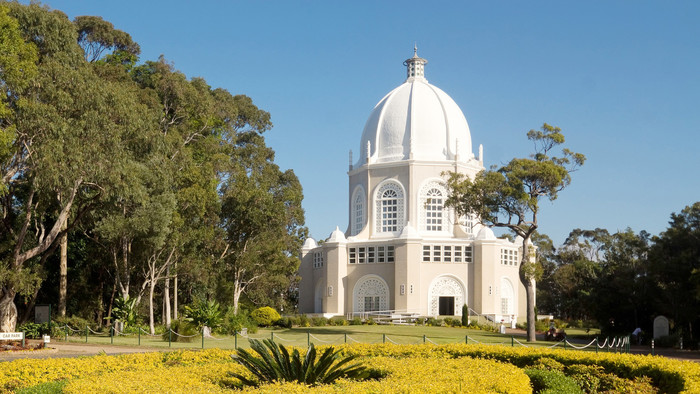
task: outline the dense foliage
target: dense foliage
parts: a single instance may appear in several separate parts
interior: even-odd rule
[[[297,251],[305,234],[301,184],[291,170],[281,170],[274,162],[274,151],[266,146],[263,134],[272,128],[270,114],[258,108],[249,97],[210,87],[203,78],[187,78],[163,58],[139,62],[140,47],[129,35],[98,16],[77,16],[72,22],[65,14],[33,2],[29,5],[2,1],[0,5],[0,264],[0,331],[10,331],[32,315],[34,303],[52,303],[58,315],[79,315],[100,325],[118,319],[129,325],[144,319],[154,334],[156,323],[169,324],[183,306],[205,298],[238,311],[240,305],[286,307],[293,294],[279,289],[292,289],[298,264]],[[193,304],[191,312],[203,309]]]

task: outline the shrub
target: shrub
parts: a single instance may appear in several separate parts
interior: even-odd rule
[[[24,332],[26,338],[33,339],[41,338],[44,335],[50,335],[49,328],[49,322],[40,324],[31,322],[25,322],[17,328],[17,332]],[[52,325],[55,327],[55,324]]]
[[[425,324],[429,326],[442,326],[443,321],[441,320],[443,319],[438,319],[431,317],[430,317],[426,320]]]
[[[348,364],[357,357],[350,355],[341,356],[341,350],[335,351],[333,347],[327,347],[316,361],[317,352],[315,346],[311,344],[303,360],[298,349],[294,349],[291,354],[283,345],[277,345],[273,340],[265,339],[262,343],[257,340],[250,340],[251,348],[261,357],[256,357],[244,349],[238,348],[237,356],[232,356],[236,362],[247,368],[254,375],[256,381],[234,371],[230,375],[240,380],[244,385],[257,386],[262,382],[271,383],[282,381],[296,382],[308,385],[329,384],[340,378],[351,379],[362,379],[365,375],[365,367],[358,363]]]
[[[184,309],[185,320],[190,321],[197,329],[201,329],[204,326],[214,329],[218,328],[223,323],[223,314],[218,303],[214,301],[199,300],[192,305],[185,306]]]
[[[283,328],[292,328],[292,319],[288,317],[283,317],[276,322],[275,321],[275,326],[277,326]]]
[[[355,317],[348,323],[351,325],[362,325],[362,319],[359,317]]]
[[[671,334],[673,335],[662,336],[654,340],[655,342],[655,346],[660,347],[664,347],[668,348],[671,347],[675,347],[679,342],[679,335],[675,334]]]
[[[274,309],[270,307],[262,307],[255,310],[251,313],[251,317],[258,326],[262,326],[266,327],[270,326],[280,319],[281,317],[278,312]]]
[[[170,334],[170,330],[166,330],[161,336],[164,341],[181,342],[189,343],[193,341],[195,336],[198,332],[195,326],[189,322],[185,321],[177,320],[173,320],[171,323],[171,329],[174,333]]]
[[[310,321],[308,317],[306,315],[302,314],[299,318],[299,326],[302,327],[310,327]]]
[[[467,326],[469,325],[469,310],[467,304],[463,304],[462,308],[461,325],[466,327]]]
[[[233,308],[229,308],[224,316],[223,321],[221,328],[221,332],[225,334],[232,335],[237,332],[241,332],[243,328],[247,328],[248,332],[253,333],[257,332],[257,324],[251,321],[251,320],[247,314],[243,312],[239,312],[238,314],[234,313]]]
[[[531,364],[529,366],[530,368],[544,370],[557,371],[564,372],[564,365],[556,360],[548,357],[540,357]]]
[[[345,326],[349,325],[349,323],[345,318],[338,316],[337,316],[328,320],[329,325],[334,326]]]
[[[376,325],[376,323],[372,317],[367,318],[364,322],[364,324],[369,325]]]
[[[454,324],[455,319],[451,317],[445,317],[443,321],[446,326],[453,326]]]
[[[74,315],[72,316],[56,317],[52,325],[54,325],[62,327],[66,325],[73,329],[82,330],[84,331],[86,326],[92,325],[92,329],[96,325],[83,318]]]
[[[535,330],[539,332],[545,332],[550,329],[549,328],[550,323],[548,319],[540,319],[535,322]]]
[[[419,325],[425,325],[426,319],[422,317],[421,318],[417,318],[416,320],[416,324]]]
[[[312,317],[311,320],[312,325],[318,327],[326,326],[329,320],[323,317]]]
[[[525,372],[530,378],[533,392],[539,394],[543,393],[576,394],[583,393],[577,382],[560,371],[537,369],[526,369]]]

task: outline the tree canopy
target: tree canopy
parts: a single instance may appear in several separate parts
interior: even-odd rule
[[[575,153],[566,148],[562,149],[560,157],[552,156],[552,150],[565,142],[561,129],[545,123],[540,130],[530,130],[526,135],[535,145],[534,153],[528,158],[515,158],[502,167],[479,172],[473,180],[460,173],[450,173],[448,182],[449,196],[446,205],[454,207],[460,215],[473,215],[484,225],[507,228],[522,238],[522,248],[520,270],[520,279],[526,289],[527,299],[527,323],[528,341],[535,341],[535,284],[538,268],[531,254],[535,252],[530,250],[530,239],[538,227],[539,201],[544,198],[554,200],[558,197],[558,193],[571,183],[571,173],[585,163],[585,156],[579,153]]]

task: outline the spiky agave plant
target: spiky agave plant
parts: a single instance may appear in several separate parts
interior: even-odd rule
[[[245,367],[254,375],[256,379],[250,379],[238,373],[230,373],[230,375],[240,380],[244,385],[257,386],[264,382],[284,381],[297,382],[309,385],[325,384],[331,383],[340,378],[362,379],[367,376],[367,368],[358,363],[349,364],[356,357],[351,355],[341,356],[340,351],[330,347],[324,350],[317,359],[317,351],[312,343],[308,349],[306,355],[302,358],[298,349],[293,349],[291,355],[285,347],[269,339],[263,341],[251,340],[251,349],[260,356],[258,357],[244,349],[237,349],[237,355],[231,355],[234,360]]]

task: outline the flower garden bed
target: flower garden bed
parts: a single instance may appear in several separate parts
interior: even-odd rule
[[[343,353],[359,355],[361,361],[374,371],[375,379],[362,381],[340,380],[335,383],[312,388],[293,383],[277,383],[256,388],[246,388],[243,392],[318,392],[322,393],[355,392],[481,392],[532,393],[531,379],[526,372],[532,368],[551,372],[552,376],[572,371],[595,381],[618,379],[616,384],[625,384],[642,392],[700,392],[700,365],[692,362],[680,361],[659,357],[609,353],[598,353],[480,345],[360,345],[341,345]],[[53,382],[62,382],[57,389],[67,393],[100,392],[107,393],[150,392],[224,392],[239,387],[239,381],[229,376],[230,372],[247,373],[244,368],[231,360],[232,350],[210,349],[199,351],[184,351],[61,359],[19,360],[6,363],[0,371],[0,392],[11,392]],[[589,392],[596,387],[583,387]],[[530,373],[534,378],[543,375]]]

